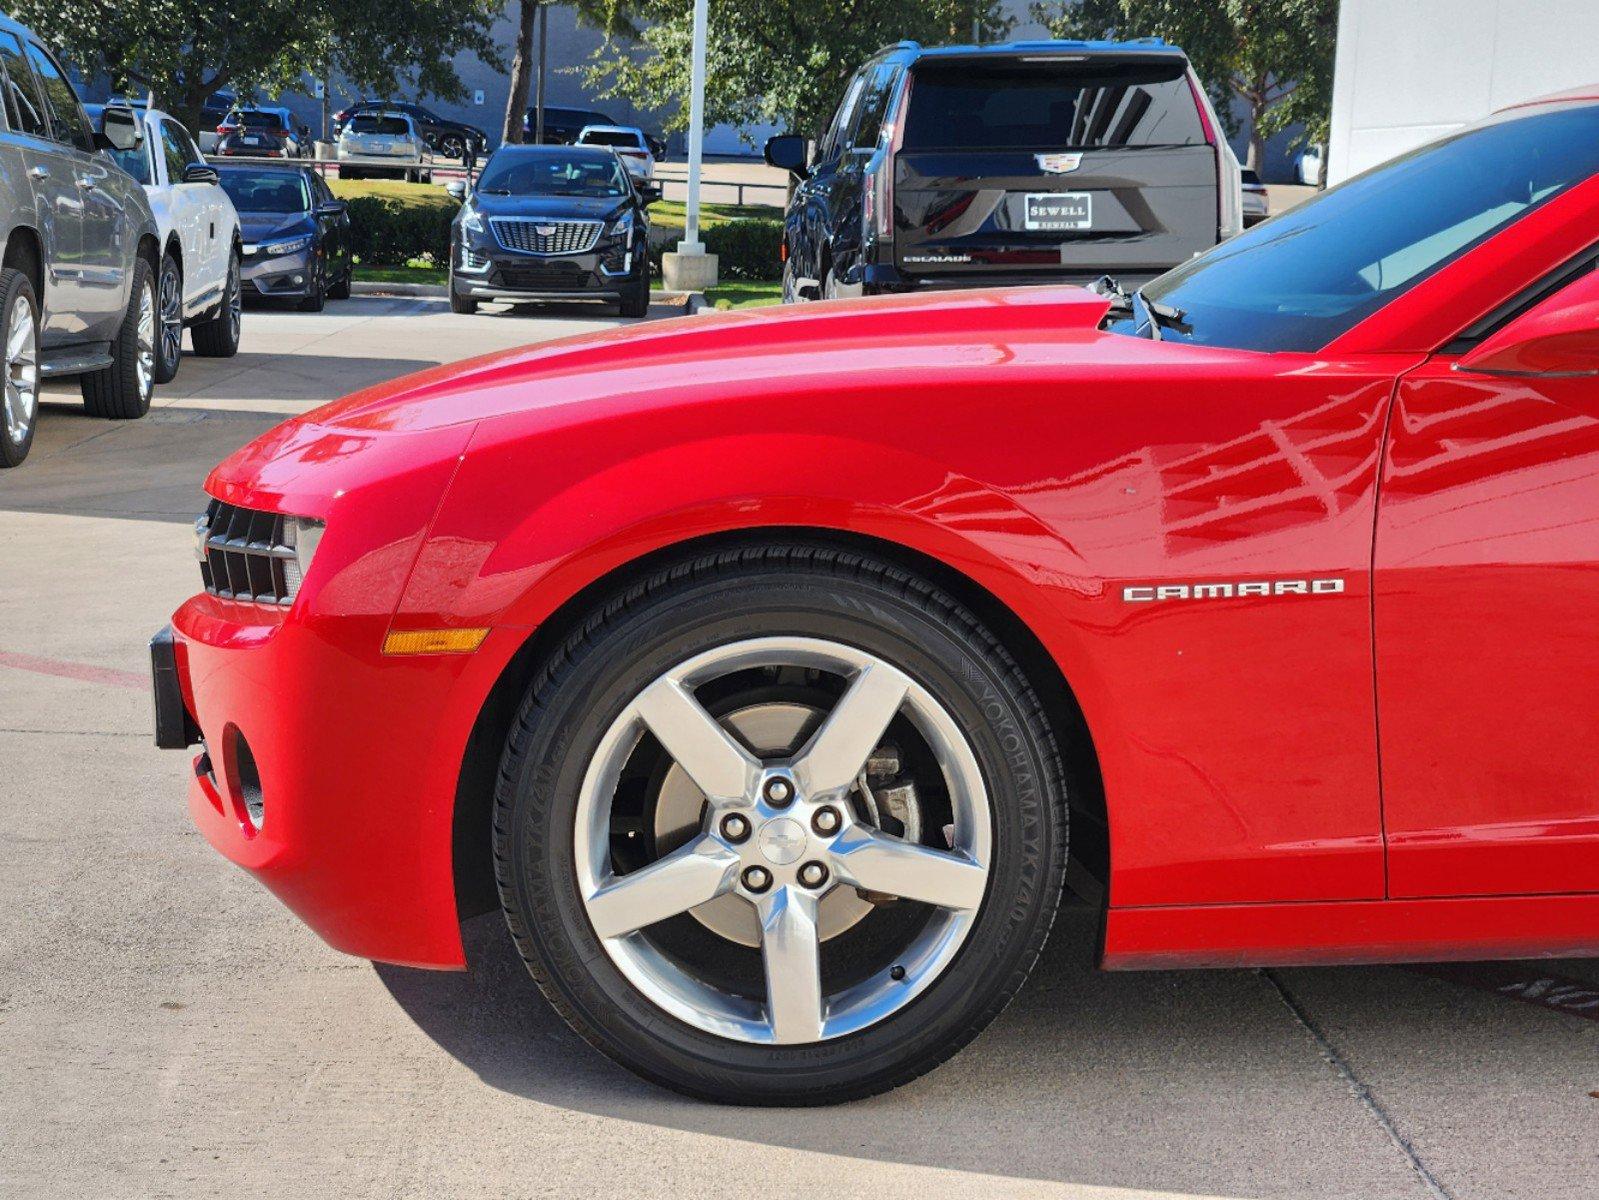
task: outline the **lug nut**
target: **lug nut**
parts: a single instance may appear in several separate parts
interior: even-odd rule
[[[761,866],[749,866],[742,874],[742,880],[745,888],[752,892],[758,893],[766,891],[770,887],[772,880],[771,873]]]
[[[723,837],[727,840],[734,843],[741,843],[749,837],[751,830],[750,823],[744,816],[735,813],[724,817],[720,826]]]
[[[805,864],[801,867],[798,876],[801,883],[810,888],[817,888],[826,883],[829,873],[827,868],[823,863],[813,861]]]
[[[814,831],[818,834],[826,836],[837,832],[841,825],[841,818],[837,809],[829,806],[818,809],[813,816],[812,823]]]
[[[774,778],[769,780],[765,786],[764,793],[767,800],[776,807],[785,807],[793,800],[793,789],[787,781],[780,778]]]

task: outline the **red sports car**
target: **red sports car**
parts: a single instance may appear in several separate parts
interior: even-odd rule
[[[154,642],[159,744],[198,745],[189,807],[207,838],[342,951],[421,967],[462,968],[461,919],[496,905],[549,1000],[597,1047],[652,1080],[714,1100],[808,1104],[863,1096],[914,1078],[972,1040],[1021,986],[1067,886],[1103,911],[1101,963],[1114,968],[1599,954],[1599,142],[1599,88],[1502,112],[1334,188],[1130,294],[1067,287],[922,295],[648,324],[448,366],[358,394],[280,426],[218,467],[196,532],[203,586]]]

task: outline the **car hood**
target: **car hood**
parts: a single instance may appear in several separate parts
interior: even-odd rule
[[[602,198],[547,196],[500,196],[479,192],[474,195],[472,202],[475,208],[486,217],[544,217],[554,219],[608,220],[620,215],[630,206],[626,197]]]
[[[239,213],[241,237],[248,242],[258,242],[281,236],[314,232],[315,225],[307,214],[257,213]]]

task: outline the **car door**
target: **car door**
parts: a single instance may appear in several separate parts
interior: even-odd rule
[[[36,218],[44,255],[41,338],[44,348],[86,340],[83,289],[83,216],[73,158],[56,138],[44,92],[16,36],[0,31],[0,62],[5,74],[7,115],[34,197]]]
[[[221,291],[226,274],[226,255],[222,241],[227,235],[223,214],[225,199],[220,187],[211,183],[184,183],[184,172],[192,164],[204,161],[185,129],[173,118],[163,118],[160,123],[161,155],[173,198],[174,225],[182,242],[185,265],[185,313],[190,315],[213,302]]]
[[[79,233],[77,301],[85,336],[95,341],[113,338],[126,310],[134,248],[128,241],[128,216],[124,208],[125,189],[116,184],[127,181],[115,164],[97,152],[90,124],[63,69],[42,45],[30,40],[24,51],[38,79],[60,155],[60,163],[76,193]]]
[[[861,92],[871,64],[867,64],[851,78],[839,107],[817,147],[808,177],[796,188],[795,201],[800,211],[800,224],[803,231],[803,244],[797,248],[801,275],[816,282],[825,291],[824,269],[828,261],[830,243],[836,227],[836,194],[840,186],[839,170],[840,162],[854,119]]]
[[[326,278],[331,281],[339,278],[349,269],[351,250],[349,231],[350,221],[346,207],[340,204],[320,175],[309,173],[314,210],[321,235],[326,265]]]
[[[1376,547],[1375,634],[1390,894],[1399,897],[1580,893],[1599,890],[1599,707],[1593,700],[1599,657],[1599,353],[1579,372],[1489,374],[1446,352],[1404,377],[1397,390],[1385,459]],[[1584,274],[1506,325],[1506,336],[1573,305],[1599,312],[1599,283],[1589,251]]]

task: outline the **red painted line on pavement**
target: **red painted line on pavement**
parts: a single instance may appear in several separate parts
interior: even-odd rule
[[[1416,972],[1553,1011],[1599,1022],[1599,985],[1552,974],[1527,965],[1515,963],[1420,964],[1410,969]]]
[[[12,652],[0,651],[0,666],[30,672],[98,684],[144,690],[151,686],[148,677],[140,673]]]

